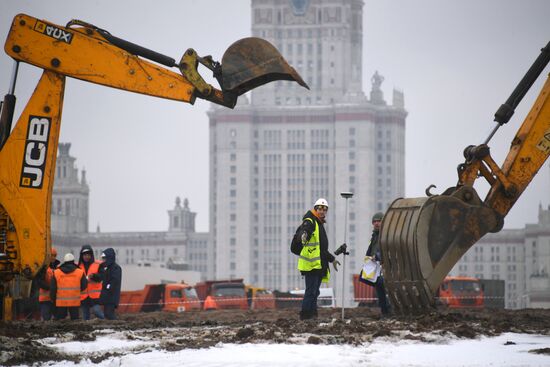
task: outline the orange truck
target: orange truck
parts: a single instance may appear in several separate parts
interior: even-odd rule
[[[359,274],[353,275],[354,297],[354,301],[358,303],[358,307],[377,307],[377,298],[375,288],[359,281]]]
[[[438,289],[436,297],[438,298],[440,304],[445,307],[454,308],[484,308],[484,293],[483,288],[479,279],[471,277],[455,277],[447,276]]]
[[[243,279],[232,279],[230,280],[210,280],[198,283],[194,287],[201,302],[204,310],[237,309],[248,310],[248,302]]]
[[[194,288],[189,285],[182,283],[172,283],[168,284],[160,284],[146,285],[143,290],[131,291],[122,291],[121,293],[118,311],[122,313],[155,312],[154,311],[181,312],[196,310],[201,310],[201,303]]]

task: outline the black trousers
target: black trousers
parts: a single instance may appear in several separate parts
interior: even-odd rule
[[[116,319],[115,308],[116,310],[116,305],[112,304],[105,304],[104,307],[104,313],[105,319],[111,320],[115,320]]]
[[[55,307],[52,301],[44,301],[44,302],[40,302],[40,309],[42,320],[47,321],[51,320],[52,317],[56,318],[55,317]]]
[[[375,284],[375,288],[378,300],[378,303],[381,310],[382,314],[386,315],[390,312],[390,308],[388,300],[387,300],[383,277],[379,276]]]
[[[320,293],[320,286],[322,282],[322,276],[317,272],[309,272],[305,274],[305,286],[306,286],[302,303],[302,312],[315,312],[317,309],[317,300]]]
[[[69,313],[71,320],[75,320],[79,318],[79,307],[77,306],[75,307],[57,307],[55,311],[55,320],[58,320],[65,319],[67,315],[67,313]]]

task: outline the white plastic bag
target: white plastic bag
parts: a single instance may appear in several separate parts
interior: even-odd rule
[[[363,266],[360,274],[360,278],[363,282],[375,284],[377,280],[380,275],[381,271],[381,267],[379,262],[375,261],[373,257],[367,256],[365,258],[365,262]]]

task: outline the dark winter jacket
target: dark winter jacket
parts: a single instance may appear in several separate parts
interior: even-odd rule
[[[102,252],[105,254],[105,261],[101,264],[99,273],[103,282],[100,298],[100,304],[106,305],[106,304],[118,306],[120,299],[122,271],[120,266],[116,262],[116,257],[115,252],[111,247]]]
[[[379,243],[379,230],[373,230],[370,243],[366,253],[366,256],[374,256],[375,260],[380,261],[381,261],[382,257],[381,249]]]
[[[43,267],[37,274],[36,279],[35,277],[37,285],[42,289],[47,290],[51,289],[50,288],[50,282],[46,282],[46,273],[49,266],[50,269],[54,270],[59,266],[60,262],[60,261],[56,259],[56,260],[50,263],[48,267]]]
[[[318,224],[319,228],[320,253],[321,255],[321,269],[314,269],[309,272],[301,271],[302,274],[316,272],[323,277],[327,273],[328,267],[328,263],[334,262],[335,258],[328,250],[329,245],[328,240],[324,226],[320,219],[313,214],[312,211],[308,211],[303,217],[303,221],[299,233],[306,232],[308,240],[310,238],[315,230],[315,224],[309,220],[305,220],[308,218],[312,219]]]
[[[91,246],[89,245],[83,245],[80,251],[78,265],[84,264],[85,269],[85,273],[88,273],[89,266],[95,262],[94,254]],[[87,251],[91,254],[91,260],[87,263],[83,261],[83,253]]]
[[[73,262],[66,262],[58,267],[63,273],[68,274],[73,272],[79,267]],[[56,297],[57,293],[57,282],[55,276],[53,276],[50,285],[50,297],[53,303],[55,304]],[[85,275],[83,275],[80,282],[80,291],[84,291],[87,286],[87,280]]]

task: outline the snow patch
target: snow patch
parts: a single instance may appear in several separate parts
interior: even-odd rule
[[[107,336],[99,336],[93,341],[82,342],[78,341],[73,341],[67,342],[61,341],[55,338],[46,338],[39,341],[62,352],[69,354],[85,354],[101,352],[123,352],[138,348],[158,345],[158,342],[154,341],[138,340],[128,340],[123,333],[114,333]]]
[[[233,367],[298,366],[302,367],[367,366],[387,367],[402,366],[416,367],[427,366],[449,367],[468,366],[550,366],[550,356],[532,354],[527,351],[550,346],[550,336],[508,333],[495,337],[482,337],[478,339],[468,339],[444,338],[432,335],[428,343],[416,340],[391,338],[377,338],[371,343],[367,343],[360,346],[342,345],[276,344],[218,344],[214,347],[201,349],[186,349],[174,352],[148,348],[144,351],[138,353],[132,352],[132,348],[155,345],[153,341],[124,340],[124,333],[116,333],[88,342],[71,342],[53,343],[49,345],[69,353],[82,353],[124,351],[129,354],[118,357],[109,357],[96,365],[86,358],[77,364],[65,361],[60,363],[49,362],[44,366],[103,366],[107,367],[124,366],[170,367],[174,366],[199,367]]]

